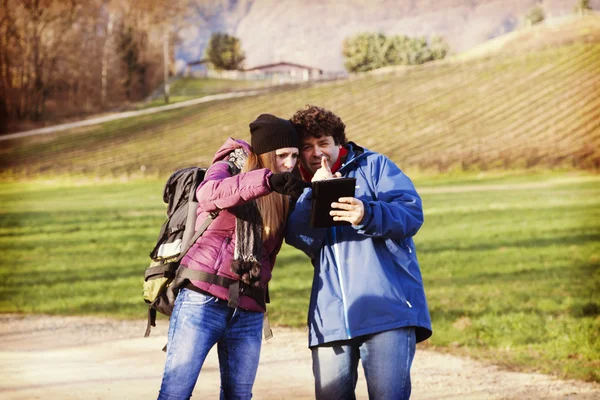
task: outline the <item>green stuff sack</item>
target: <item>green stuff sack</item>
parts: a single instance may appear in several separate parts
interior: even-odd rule
[[[149,272],[145,278],[143,286],[143,299],[148,304],[154,303],[166,289],[173,280],[175,273],[172,269],[177,267],[174,263],[170,263],[165,267],[165,263],[153,261],[147,271]]]
[[[146,303],[150,304],[154,302],[162,291],[166,288],[170,282],[169,278],[161,277],[160,278],[147,281],[144,282],[143,289],[143,298]]]

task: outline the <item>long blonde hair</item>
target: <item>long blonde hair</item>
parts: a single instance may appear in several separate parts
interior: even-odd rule
[[[263,240],[279,232],[283,227],[289,211],[289,197],[276,192],[272,192],[269,194],[256,199],[257,206],[262,217],[263,223]],[[246,172],[262,168],[267,168],[275,173],[277,162],[276,150],[258,155],[251,152],[241,172]]]

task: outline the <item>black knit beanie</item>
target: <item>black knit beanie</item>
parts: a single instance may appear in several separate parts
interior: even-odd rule
[[[251,145],[254,152],[258,155],[282,148],[291,147],[299,148],[300,144],[297,132],[289,120],[282,119],[270,114],[260,114],[256,120],[249,124],[251,135]]]

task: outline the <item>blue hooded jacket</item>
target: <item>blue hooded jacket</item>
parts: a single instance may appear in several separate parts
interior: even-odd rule
[[[305,189],[287,223],[285,237],[287,243],[301,250],[311,258],[314,269],[314,275],[308,317],[310,347],[334,341],[343,340],[407,326],[415,326],[417,343],[432,336],[431,323],[419,266],[412,238],[423,224],[423,214],[421,200],[411,181],[393,162],[383,155],[366,150],[351,142],[346,146],[349,151],[347,159],[339,171],[343,177],[356,177],[355,197],[363,201],[365,213],[360,226],[337,226],[326,228],[310,228],[310,216],[312,189]]]

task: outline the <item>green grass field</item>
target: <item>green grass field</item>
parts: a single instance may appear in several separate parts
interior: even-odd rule
[[[600,178],[584,174],[543,174],[481,179],[474,175],[461,178],[434,178],[415,181],[424,201],[426,223],[416,237],[416,242],[434,327],[434,335],[427,345],[458,354],[466,354],[514,368],[538,371],[587,380],[599,380],[600,280]],[[165,212],[161,202],[162,181],[132,181],[104,180],[75,182],[75,180],[0,184],[0,248],[0,312],[99,315],[121,318],[144,318],[147,310],[141,296],[142,275]],[[279,256],[271,287],[271,320],[276,325],[304,327],[313,269],[304,255],[285,245]]]

